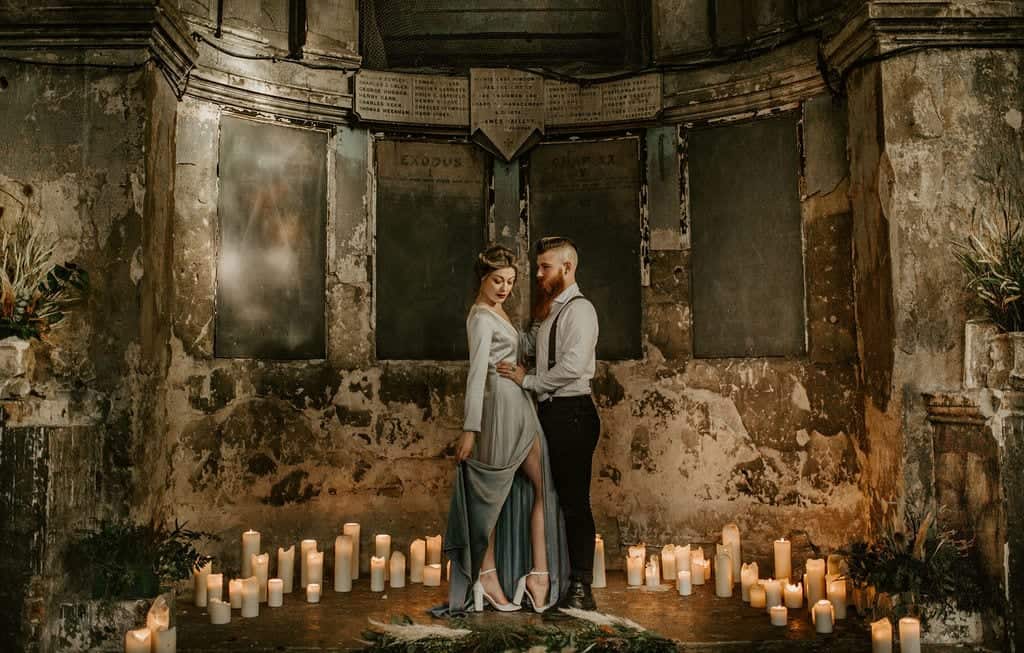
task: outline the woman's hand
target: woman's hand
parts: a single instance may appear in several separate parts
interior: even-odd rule
[[[496,370],[501,376],[512,380],[518,385],[522,386],[526,373],[526,368],[521,365],[515,365],[505,361],[501,361],[496,366]]]
[[[457,463],[461,463],[464,460],[469,457],[472,452],[475,442],[476,431],[464,431],[456,451],[456,457]]]

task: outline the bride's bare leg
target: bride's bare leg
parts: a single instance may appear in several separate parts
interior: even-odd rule
[[[531,482],[534,489],[534,498],[531,514],[531,538],[533,558],[533,570],[540,572],[548,571],[546,549],[543,490],[543,472],[541,464],[541,447],[539,439],[536,438],[529,454],[520,468]],[[532,596],[542,605],[546,604],[550,583],[548,575],[530,575],[526,582]]]
[[[485,592],[492,598],[495,603],[502,604],[510,603],[503,591],[496,573],[488,573],[479,576],[479,580]],[[496,568],[495,555],[495,531],[492,530],[489,538],[487,551],[486,549],[481,567],[481,571]]]

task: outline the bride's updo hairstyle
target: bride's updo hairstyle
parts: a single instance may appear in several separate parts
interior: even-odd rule
[[[489,274],[498,270],[508,268],[516,269],[516,260],[515,255],[509,248],[499,245],[495,245],[487,248],[479,254],[474,265],[474,269],[478,284]]]

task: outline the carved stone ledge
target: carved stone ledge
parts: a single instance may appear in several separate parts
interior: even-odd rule
[[[927,420],[932,423],[983,425],[987,421],[981,410],[979,404],[967,395],[958,393],[924,393],[928,415]]]

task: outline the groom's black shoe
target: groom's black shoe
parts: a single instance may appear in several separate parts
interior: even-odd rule
[[[590,584],[573,579],[560,607],[593,611],[597,608],[596,603],[593,597]]]

